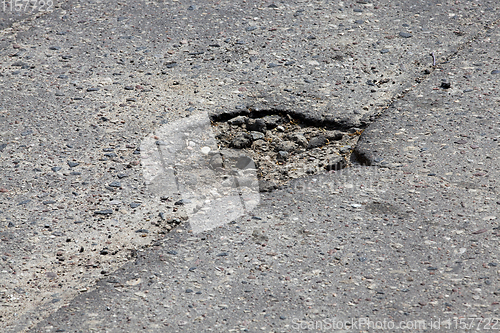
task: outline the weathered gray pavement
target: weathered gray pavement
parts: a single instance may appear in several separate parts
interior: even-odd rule
[[[500,48],[499,4],[495,2],[378,1],[260,3],[256,1],[211,3],[165,2],[87,2],[68,1],[36,20],[19,21],[1,32],[0,66],[0,173],[1,268],[0,283],[2,331],[65,332],[111,331],[293,331],[341,320],[340,330],[373,331],[358,320],[409,322],[417,320],[441,322],[441,330],[463,331],[470,328],[500,330],[500,291],[498,193]],[[353,154],[368,166],[299,179],[283,189],[261,195],[259,206],[234,222],[200,233],[190,232],[189,220],[167,234],[158,217],[164,206],[145,184],[137,150],[143,139],[165,124],[194,113],[239,114],[250,108],[278,110],[318,124],[330,123],[339,128],[366,127]]]

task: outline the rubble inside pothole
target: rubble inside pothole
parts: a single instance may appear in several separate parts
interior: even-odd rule
[[[310,126],[299,121],[286,114],[273,114],[260,117],[237,116],[226,121],[212,122],[212,128],[218,143],[220,155],[212,161],[220,166],[224,164],[225,156],[234,155],[234,150],[239,150],[240,154],[250,157],[255,163],[261,191],[269,191],[299,177],[327,172],[333,172],[349,166],[351,153],[357,142],[362,130],[358,128],[353,128],[348,131],[331,130],[325,127]]]

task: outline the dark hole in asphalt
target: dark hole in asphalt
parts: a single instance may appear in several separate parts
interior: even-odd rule
[[[352,165],[351,154],[363,130],[360,128],[334,129],[334,125],[305,119],[298,114],[268,110],[262,110],[258,112],[246,112],[227,114],[222,114],[212,117],[212,127],[216,137],[220,153],[213,156],[210,162],[211,167],[215,169],[231,168],[239,165],[233,165],[236,160],[234,155],[245,156],[252,160],[256,168],[260,186],[260,191],[268,191],[287,184],[291,180],[299,178],[304,176],[338,171]],[[250,161],[245,161],[248,166]]]

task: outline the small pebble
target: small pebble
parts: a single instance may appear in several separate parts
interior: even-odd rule
[[[96,211],[93,213],[96,215],[109,215],[113,214],[113,210],[109,209],[104,210]]]
[[[311,138],[307,147],[307,149],[311,149],[323,146],[326,144],[327,144],[328,140],[322,135],[321,135]]]
[[[238,117],[233,118],[227,121],[231,125],[241,125],[245,123],[247,118],[247,117],[242,116],[238,116]]]

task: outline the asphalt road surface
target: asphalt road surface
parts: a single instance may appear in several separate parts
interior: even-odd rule
[[[188,332],[401,331],[500,331],[500,199],[498,195],[500,120],[500,3],[496,1],[254,1],[72,1],[0,3],[0,327],[2,332]],[[273,175],[275,183],[262,181],[264,175]]]

